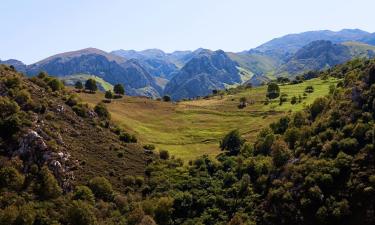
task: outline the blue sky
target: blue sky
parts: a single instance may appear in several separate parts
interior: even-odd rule
[[[141,50],[149,48],[159,48],[168,52],[176,50],[191,50],[201,47],[212,49],[222,49],[228,51],[240,51],[253,48],[273,38],[290,33],[324,29],[339,30],[343,28],[358,28],[375,33],[375,1],[371,0],[243,0],[60,0],[1,0],[0,9],[1,32],[0,37],[0,59],[16,58],[27,63],[35,62],[53,54],[90,47],[95,47],[107,51],[118,49],[132,49]]]

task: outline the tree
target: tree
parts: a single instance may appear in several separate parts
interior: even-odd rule
[[[270,99],[274,99],[279,97],[280,95],[280,90],[279,86],[275,83],[271,82],[272,83],[268,84],[267,92],[266,97]]]
[[[112,99],[113,98],[113,94],[112,91],[109,90],[105,92],[105,98],[108,99]]]
[[[168,160],[170,156],[169,157],[169,152],[166,150],[160,150],[159,155],[160,159],[167,160]]]
[[[89,202],[90,204],[94,204],[95,200],[94,194],[93,193],[91,189],[86,186],[77,186],[75,191],[74,191],[72,199],[75,200],[80,200]]]
[[[7,188],[10,190],[21,190],[24,180],[24,178],[15,168],[11,167],[2,167],[0,171],[0,188]]]
[[[173,199],[169,197],[161,197],[158,201],[155,208],[155,217],[157,224],[162,225],[166,225],[170,224],[173,210]]]
[[[291,156],[290,150],[288,148],[287,144],[282,140],[281,139],[277,139],[272,145],[271,150],[271,154],[273,162],[276,167],[280,167],[286,164],[289,159]]]
[[[171,97],[167,95],[163,96],[163,101],[168,102],[172,101],[171,100]]]
[[[225,135],[224,137],[220,142],[220,146],[221,150],[226,151],[230,151],[228,152],[232,155],[237,155],[240,151],[244,143],[244,139],[240,136],[240,134],[238,130],[234,130]]]
[[[55,78],[54,78],[47,82],[48,86],[53,90],[51,91],[58,91],[63,89],[64,88],[64,84],[59,80]]]
[[[113,196],[113,191],[111,183],[105,178],[103,177],[96,177],[92,179],[91,179],[89,183],[89,186],[92,191],[97,198],[100,198],[107,201],[112,200]]]
[[[297,97],[295,96],[294,95],[291,99],[291,104],[293,105],[297,103],[298,101]]]
[[[83,85],[81,81],[77,81],[75,84],[75,88],[78,90],[79,90],[83,89]]]
[[[279,105],[282,105],[283,103],[288,101],[287,95],[288,96],[287,94],[283,93],[282,95],[281,93]]]
[[[94,93],[96,92],[98,88],[96,82],[96,80],[90,78],[90,79],[87,80],[85,84],[85,89],[90,91],[90,92]]]
[[[306,93],[313,93],[314,91],[314,87],[310,85],[306,87],[305,90]]]
[[[125,90],[122,84],[116,84],[113,89],[114,93],[118,95],[123,95],[125,94]]]
[[[320,97],[316,99],[313,103],[310,108],[311,116],[315,119],[324,109],[328,101],[327,100],[325,97]]]

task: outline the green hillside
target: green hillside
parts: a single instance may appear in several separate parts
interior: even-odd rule
[[[228,93],[221,98],[220,96],[211,97],[206,99],[174,103],[162,102],[144,98],[130,97],[125,97],[122,99],[114,100],[107,106],[111,113],[113,119],[122,127],[133,131],[142,142],[156,145],[157,149],[163,149],[167,150],[177,157],[184,159],[191,159],[206,154],[213,156],[217,155],[220,151],[218,145],[220,138],[230,130],[238,128],[243,137],[252,142],[256,136],[257,132],[282,116],[301,109],[310,104],[318,97],[328,94],[329,86],[338,82],[336,79],[331,78],[327,80],[316,79],[310,80],[300,84],[280,86],[281,92],[288,95],[288,101],[280,107],[278,99],[270,102],[267,106],[264,104],[266,93],[266,86],[257,87],[252,89],[240,90],[239,93],[233,94]],[[98,93],[94,95],[81,92],[80,96],[84,101],[94,105],[103,99],[103,93]],[[301,103],[294,105],[290,104],[290,99],[294,96],[303,96],[305,88],[310,85],[314,87],[315,91],[304,98]],[[249,103],[247,107],[243,109],[238,108],[240,97],[246,97]]]
[[[105,91],[106,90],[113,90],[113,85],[105,81],[101,78],[97,76],[93,75],[85,74],[73,74],[75,75],[65,76],[60,78],[66,85],[70,86],[74,86],[74,85],[77,81],[81,81],[83,84],[89,79],[93,79],[97,82],[99,90]]]

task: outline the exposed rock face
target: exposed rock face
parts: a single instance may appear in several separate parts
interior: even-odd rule
[[[12,153],[12,157],[19,157],[23,160],[25,172],[30,169],[31,166],[35,164],[39,166],[47,165],[54,174],[60,185],[64,191],[70,191],[72,188],[72,182],[74,179],[74,175],[71,169],[76,162],[70,160],[70,154],[67,152],[55,152],[47,146],[45,139],[34,130],[30,129],[23,135],[19,141],[19,148]]]
[[[186,98],[190,98],[198,96],[204,96],[210,94],[215,89],[224,89],[226,84],[230,85],[242,83],[241,77],[237,68],[237,64],[229,58],[225,52],[221,50],[213,52],[208,50],[201,50],[199,54],[188,62],[181,70],[178,74],[176,74],[170,82],[166,86],[164,93],[171,96],[175,100]]]

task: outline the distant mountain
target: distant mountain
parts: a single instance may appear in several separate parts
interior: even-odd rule
[[[315,31],[311,31],[295,34],[291,34],[278,38],[272,40],[263,44],[256,48],[254,50],[271,55],[283,58],[284,59],[290,57],[294,53],[304,46],[314,41],[321,40],[325,40],[330,41],[334,43],[338,43],[350,41],[360,41],[369,36],[371,33],[357,29],[344,29],[338,32],[327,30]]]
[[[118,56],[122,57],[125,59],[137,59],[150,74],[157,77],[162,77],[169,80],[184,64],[192,58],[194,54],[190,51],[178,51],[171,53],[166,53],[161,50],[157,49],[149,49],[144,51],[126,50],[120,50],[112,51],[111,53]]]
[[[8,59],[10,60],[6,60],[4,61],[0,60],[0,64],[6,64],[4,65],[14,66],[17,71],[24,73],[26,72],[26,65],[22,62],[18,60],[12,59]]]
[[[84,74],[95,75],[112,84],[120,83],[124,85],[128,95],[143,95],[153,97],[159,97],[162,90],[160,86],[158,86],[154,78],[134,59],[130,60],[125,60],[124,58],[96,49],[90,48],[77,51],[58,54],[31,65],[27,69],[27,73],[31,75],[37,74],[41,71],[45,71],[54,76],[62,77],[70,75],[83,73]]]
[[[200,50],[198,54],[191,59],[170,81],[166,86],[164,92],[166,95],[170,95],[172,99],[177,100],[185,98],[190,98],[198,96],[204,96],[210,94],[215,89],[223,89],[227,85],[240,84],[242,81],[238,68],[237,69],[238,64],[232,60],[230,58],[224,51],[220,50],[216,51],[204,50]]]
[[[331,67],[335,65],[343,63],[351,59],[352,57],[350,48],[344,45],[332,43],[331,41],[322,40],[318,41],[314,41],[297,51],[285,64],[278,68],[276,72],[276,76],[286,76],[295,75],[311,70],[319,70]]]

